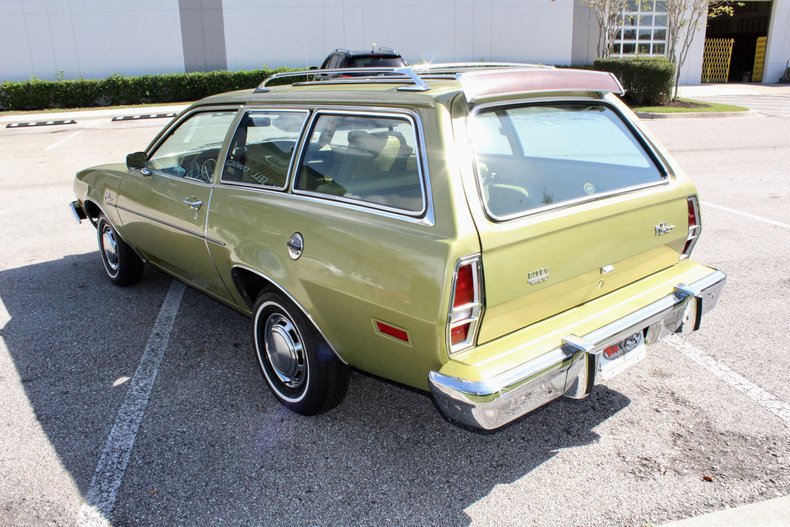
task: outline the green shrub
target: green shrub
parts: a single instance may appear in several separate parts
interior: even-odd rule
[[[670,100],[674,83],[675,65],[664,57],[638,57],[598,59],[593,62],[593,69],[614,73],[620,80],[626,92],[626,100],[635,105],[659,105],[664,104]]]
[[[129,77],[113,75],[105,79],[95,80],[86,79],[51,81],[33,79],[29,81],[0,83],[0,110],[32,110],[52,108],[66,108],[194,101],[216,93],[253,88],[270,75],[289,69],[281,68],[275,70],[219,71],[135,76]]]

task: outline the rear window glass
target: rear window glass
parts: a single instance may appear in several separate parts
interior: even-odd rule
[[[342,115],[327,114],[319,116],[313,129],[302,161],[295,186],[296,190],[323,195],[338,200],[361,202],[382,208],[402,210],[411,213],[419,213],[424,210],[425,202],[418,165],[416,139],[413,123],[406,118],[360,115]]]
[[[534,209],[661,181],[664,176],[631,131],[613,110],[601,104],[563,104],[559,105],[536,105],[494,109],[477,114],[472,121],[471,134],[476,156],[478,174],[486,207],[492,216],[499,219],[519,215]]]
[[[403,59],[399,57],[385,56],[364,56],[360,57],[349,57],[346,63],[346,67],[401,67],[405,65],[405,63]]]

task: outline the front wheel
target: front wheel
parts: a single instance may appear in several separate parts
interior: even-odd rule
[[[265,382],[276,398],[289,409],[303,415],[315,415],[332,409],[342,401],[347,390],[349,379],[349,368],[340,361],[320,334],[300,310],[289,299],[275,292],[264,292],[259,295],[254,309],[253,334],[256,354]]]
[[[132,285],[141,279],[144,269],[144,263],[140,258],[119,236],[104,214],[100,214],[97,223],[97,231],[99,250],[104,268],[109,279],[117,285],[122,286]]]

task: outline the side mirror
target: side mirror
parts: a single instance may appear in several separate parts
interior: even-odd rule
[[[316,66],[311,66],[310,65],[309,70],[317,70],[320,69]]]
[[[143,170],[146,166],[147,160],[145,152],[135,152],[127,155],[126,160],[126,165],[129,170]]]

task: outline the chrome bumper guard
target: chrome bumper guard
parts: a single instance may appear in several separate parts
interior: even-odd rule
[[[74,201],[69,204],[70,210],[78,223],[81,223],[82,219],[87,219],[87,216],[79,201]]]
[[[581,399],[589,395],[595,382],[598,359],[605,348],[643,330],[645,342],[651,344],[666,336],[676,333],[686,334],[698,329],[703,315],[715,307],[727,276],[718,270],[709,275],[688,285],[677,285],[673,293],[634,312],[581,337],[570,335],[564,338],[561,346],[539,357],[484,381],[470,381],[431,371],[429,377],[432,394],[443,413],[454,420],[476,428],[491,429],[497,428],[561,396]]]

